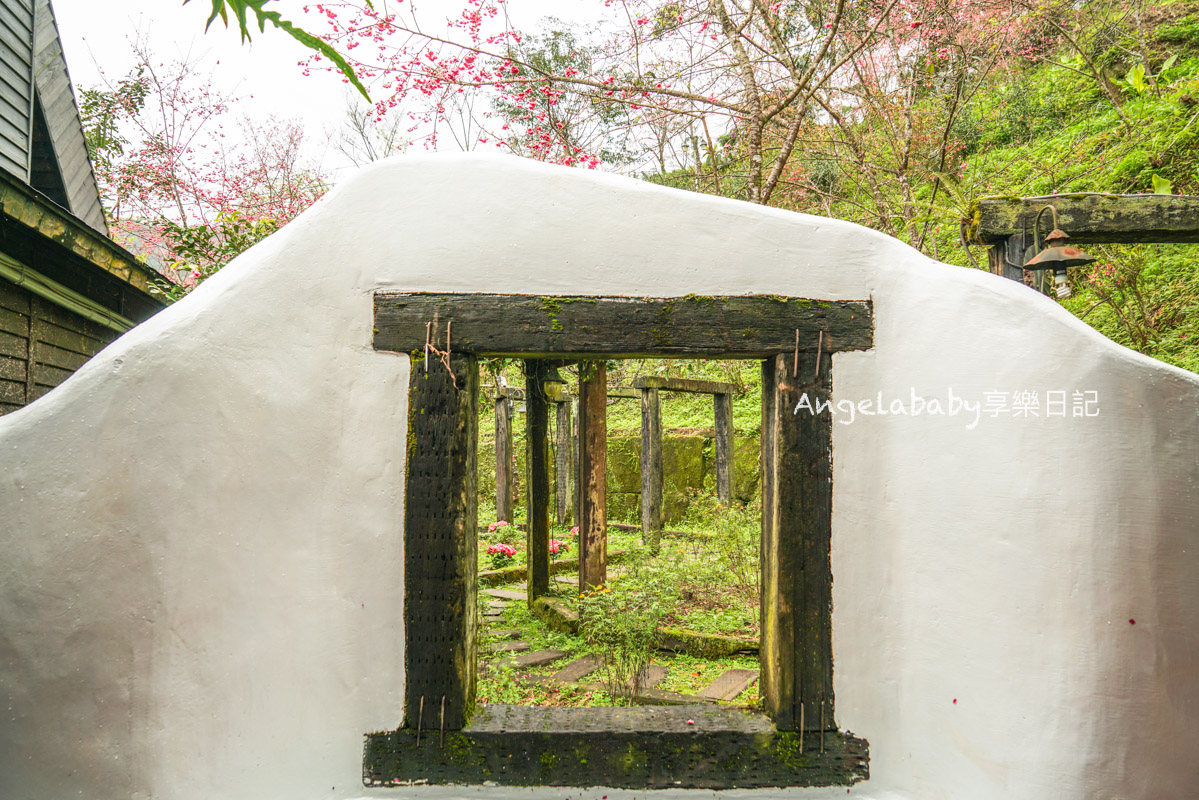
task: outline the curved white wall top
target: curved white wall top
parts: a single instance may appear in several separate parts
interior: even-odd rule
[[[1119,348],[1026,287],[984,273],[937,264],[891,238],[857,226],[511,158],[440,157],[390,159],[363,171],[183,300],[116,341],[49,396],[0,420],[0,796],[7,798],[271,798],[579,796],[578,792],[483,789],[363,790],[362,734],[398,725],[403,684],[402,541],[408,358],[371,349],[374,290],[646,295],[773,293],[820,299],[874,300],[875,348],[835,356],[834,400],[848,403],[834,423],[833,636],[839,723],[871,743],[871,778],[850,795],[877,798],[1158,798],[1190,796],[1199,778],[1199,378]],[[843,789],[787,790],[796,797],[844,797]],[[950,396],[981,406],[949,414]]]

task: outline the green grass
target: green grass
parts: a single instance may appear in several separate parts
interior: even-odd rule
[[[660,624],[698,631],[754,638],[758,637],[758,577],[759,509],[724,506],[708,495],[695,495],[685,526],[700,535],[693,537],[664,537],[657,555],[642,546],[639,532],[609,530],[609,550],[629,549],[629,559],[610,566],[608,585],[614,598],[654,592],[657,586],[670,605]],[[553,631],[532,614],[525,603],[514,601],[497,621],[483,626],[480,653],[487,653],[492,640],[486,635],[489,630],[518,628],[532,650],[554,649],[567,653],[563,658],[542,667],[517,670],[509,656],[496,655],[481,678],[478,691],[479,702],[536,705],[590,706],[619,704],[625,701],[606,692],[543,685],[532,682],[530,676],[549,675],[579,657],[595,651],[582,636]],[[654,688],[686,694],[698,692],[727,669],[757,669],[757,657],[741,655],[724,658],[702,658],[659,651],[653,653],[651,663],[667,667],[667,677]],[[550,594],[572,606],[578,601],[578,588],[552,580]],[[734,705],[754,706],[759,698],[756,685],[737,698]],[[509,542],[517,544],[521,562],[524,556],[523,538],[509,533]],[[584,680],[596,684],[602,680],[598,672]],[[480,538],[480,552],[490,539]],[[575,554],[575,541],[572,537],[570,554]],[[480,590],[481,604],[487,600]]]

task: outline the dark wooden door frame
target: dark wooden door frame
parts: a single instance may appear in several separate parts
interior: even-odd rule
[[[405,530],[405,726],[454,730],[465,727],[473,710],[476,664],[476,473],[478,355],[509,355],[527,358],[530,374],[539,373],[539,358],[690,357],[754,358],[763,362],[762,690],[765,707],[779,730],[830,730],[836,728],[832,680],[831,621],[831,415],[794,412],[805,391],[813,405],[831,395],[832,352],[868,349],[874,340],[870,301],[823,301],[773,296],[639,298],[617,297],[544,297],[515,295],[378,293],[375,299],[375,348],[412,354],[409,396]],[[531,499],[546,506],[544,516],[531,507],[530,518],[548,517],[549,492],[543,486]]]

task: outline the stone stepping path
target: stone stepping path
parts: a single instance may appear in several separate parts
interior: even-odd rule
[[[483,616],[490,622],[498,621],[503,614],[503,608],[492,608],[488,607],[483,613]]]
[[[510,652],[522,652],[530,650],[530,644],[525,641],[510,641],[496,643],[491,645],[491,652],[495,653]]]
[[[602,663],[599,657],[594,655],[587,655],[572,662],[552,676],[553,681],[564,682],[574,682],[596,671]]]
[[[577,577],[563,576],[557,576],[552,579],[559,583],[571,585],[577,587],[579,584]]]
[[[515,662],[518,667],[529,668],[543,665],[560,659],[566,655],[565,652],[556,650],[543,650],[533,652],[523,653],[515,658]]]
[[[521,632],[517,629],[507,629],[503,630],[490,631],[489,635],[494,638],[503,640],[504,639],[516,640],[520,638]]]
[[[660,665],[648,665],[641,673],[640,689],[644,691],[653,688],[667,676],[669,670],[665,667]]]
[[[490,597],[500,600],[512,600],[527,601],[528,598],[525,592],[511,590],[497,589],[492,589],[484,589],[484,593]]]
[[[718,676],[711,685],[697,693],[699,697],[717,700],[731,701],[748,688],[759,677],[759,670],[731,669]]]

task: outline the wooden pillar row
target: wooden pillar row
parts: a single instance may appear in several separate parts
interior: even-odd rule
[[[513,465],[512,402],[505,387],[497,386],[495,397],[495,443],[496,465],[496,511],[497,519],[513,523]]]
[[[572,491],[575,484],[574,475],[572,408],[571,399],[567,397],[555,403],[556,420],[555,471],[555,486],[556,518],[559,525],[566,525],[577,519],[573,514]]]
[[[605,584],[606,580],[607,530],[606,519],[606,408],[607,402],[606,365],[602,362],[585,362],[580,366],[579,405],[579,575],[579,589]]]
[[[572,495],[571,499],[572,505],[572,518],[575,526],[581,525],[581,483],[580,437],[579,433],[580,429],[579,398],[575,397],[571,403],[572,427]]]
[[[524,364],[526,379],[526,429],[527,515],[526,538],[528,572],[527,577],[527,594],[529,603],[549,592],[549,554],[550,522],[549,401],[545,391],[546,363],[539,360],[526,360]]]
[[[733,484],[733,466],[734,448],[732,395],[726,393],[714,394],[716,484],[717,494],[720,503],[727,506],[731,503]]]
[[[658,388],[642,388],[641,393],[641,436],[640,459],[641,485],[641,526],[643,543],[655,549],[659,546],[663,527],[663,483],[660,397]]]

